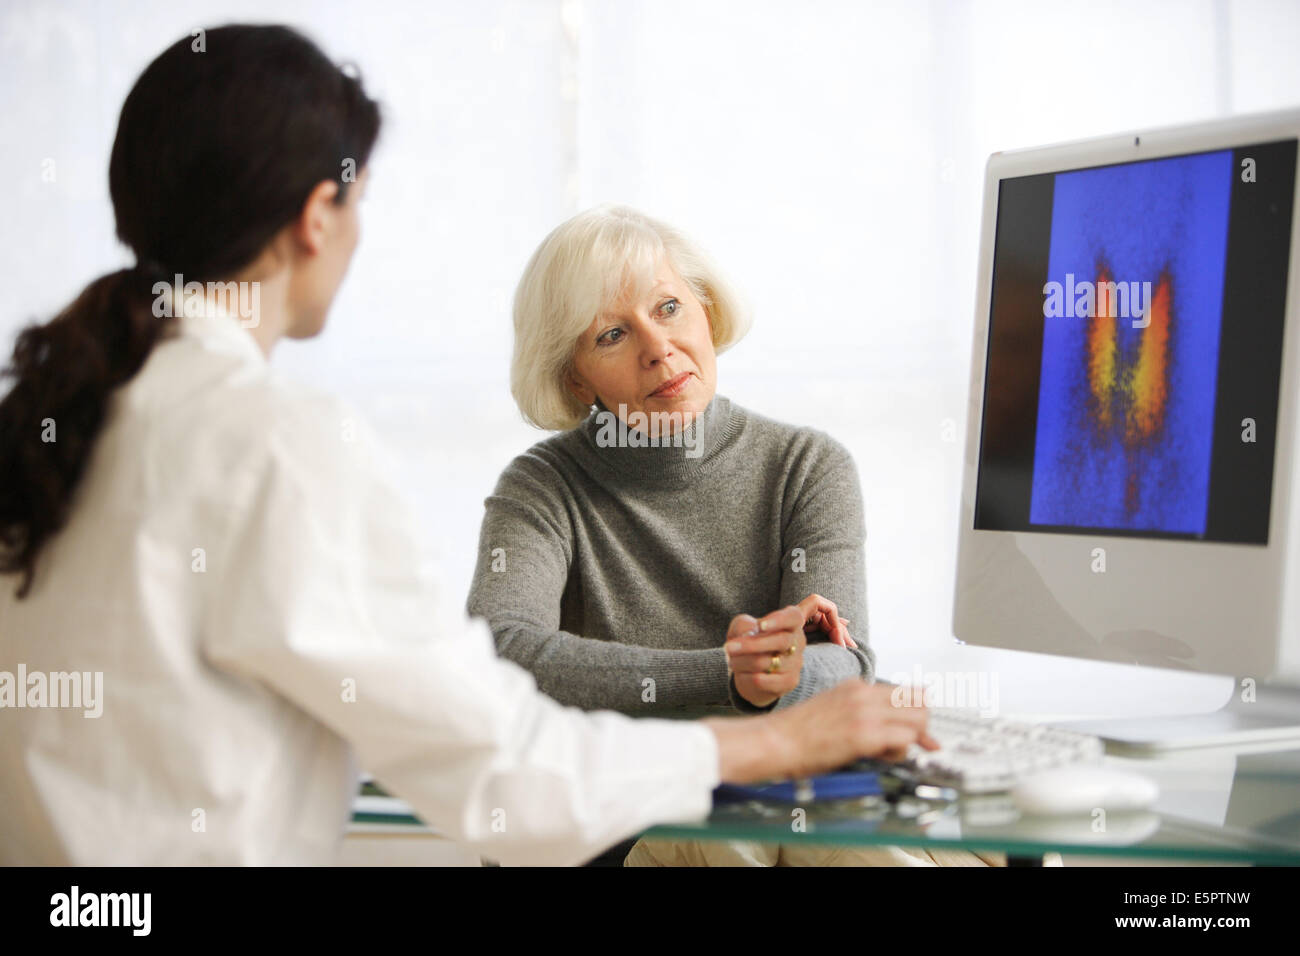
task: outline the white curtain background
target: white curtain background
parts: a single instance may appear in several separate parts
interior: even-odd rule
[[[342,394],[360,407],[396,451],[427,545],[442,568],[451,599],[462,603],[470,580],[483,499],[510,458],[544,436],[523,423],[509,395],[510,303],[515,281],[535,245],[562,219],[597,202],[623,201],[681,226],[709,249],[756,309],[753,333],[719,361],[720,392],[765,415],[826,430],[849,446],[859,465],[867,511],[871,638],[887,676],[948,645],[983,166],[989,152],[1300,104],[1300,7],[1294,2],[806,2],[690,0],[377,0],[373,2],[250,0],[4,0],[0,5],[0,175],[8,200],[0,220],[3,348],[25,322],[49,317],[92,278],[132,260],[114,238],[106,168],[121,102],[141,70],[162,48],[196,28],[235,21],[288,23],[305,31],[335,60],[353,60],[386,113],[363,213],[362,242],[322,338],[280,344],[272,360],[290,375]]]

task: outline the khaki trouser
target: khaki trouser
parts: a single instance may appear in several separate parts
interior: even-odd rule
[[[624,866],[1007,866],[1006,853],[1000,852],[939,848],[928,849],[909,847],[838,847],[818,845],[760,843],[747,841],[705,841],[649,840],[642,837],[633,847],[624,861]],[[1063,866],[1059,853],[1048,853],[1044,859],[1044,866]]]

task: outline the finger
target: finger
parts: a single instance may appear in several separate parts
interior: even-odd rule
[[[798,685],[799,675],[795,673],[775,672],[777,673],[757,673],[749,674],[746,679],[751,680],[756,687],[765,692],[779,694],[784,694],[794,689]]]
[[[798,605],[804,616],[806,626],[814,626],[834,637],[839,629],[839,620],[837,607],[834,602],[814,593],[807,597]]]
[[[745,634],[758,633],[757,626],[757,619],[747,614],[741,614],[734,617],[731,621],[726,635],[728,639]]]
[[[820,630],[828,634],[832,643],[847,648],[857,648],[858,646],[849,633],[847,629],[848,620],[838,616],[838,612],[833,602],[826,601],[827,607],[820,608],[812,613],[805,626],[805,630]]]
[[[800,610],[805,622],[808,622],[812,616],[819,608],[820,595],[810,594],[796,605]]]
[[[772,664],[773,654],[768,652],[761,654],[747,654],[736,656],[730,658],[730,666],[733,673],[747,674],[760,673],[767,673]],[[776,654],[778,661],[777,668],[773,673],[799,673],[802,666],[802,656],[797,651],[794,655]]]
[[[816,610],[807,617],[804,626],[805,632],[822,631],[828,634],[834,639],[836,630],[830,623],[828,613],[821,610]]]
[[[842,630],[836,605],[828,600],[823,599],[825,603],[821,609],[820,622],[820,628],[834,639]]]
[[[728,656],[729,663],[733,670],[741,670],[748,672],[759,670],[768,671],[775,660],[775,671],[783,671],[799,670],[803,661],[803,648],[795,643],[784,647],[752,653],[745,653]],[[791,647],[795,648],[791,654]]]
[[[887,725],[875,734],[875,743],[877,748],[874,753],[869,752],[865,756],[877,756],[890,761],[902,760],[906,755],[912,743],[916,742],[916,734],[908,728],[895,725]]]
[[[909,735],[909,742],[919,742],[922,736],[928,736],[924,722],[914,718],[904,719],[898,719],[891,715],[880,722],[881,727],[899,728]],[[937,748],[925,748],[929,749],[939,749]]]
[[[729,656],[734,658],[742,655],[779,653],[784,655],[793,645],[796,654],[801,653],[807,642],[804,633],[800,631],[774,631],[751,637],[730,637],[724,647]]]
[[[792,605],[772,612],[759,619],[758,625],[760,634],[769,631],[802,629],[806,620],[805,616],[798,606]]]
[[[832,643],[842,647],[856,646],[849,635],[846,627],[844,627],[841,619],[833,629],[828,630]]]
[[[835,603],[818,594],[814,593],[809,595],[797,604],[806,622],[816,613],[836,615],[837,611]]]

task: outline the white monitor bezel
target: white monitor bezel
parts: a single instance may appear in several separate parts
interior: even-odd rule
[[[1003,179],[1222,149],[1300,137],[1300,108],[1158,129],[1135,131],[1088,140],[992,154],[986,164],[960,519],[953,621],[954,636],[965,643],[1213,673],[1295,678],[1300,674],[1300,509],[1295,508],[1297,395],[1300,362],[1300,209],[1293,207],[1272,502],[1267,546],[1054,533],[974,530],[974,511],[992,293],[993,255],[1000,184]],[[1056,607],[1017,606],[1017,585],[1040,590],[1097,644],[1056,642],[1050,631]],[[1095,546],[1106,549],[1107,571],[1097,575],[1087,559]],[[988,582],[1005,578],[1006,590],[986,595]],[[1107,632],[1109,625],[1127,621],[1128,626]],[[1300,168],[1295,203],[1300,206]]]

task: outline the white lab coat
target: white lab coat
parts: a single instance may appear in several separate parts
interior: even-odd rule
[[[411,804],[427,823],[485,856],[509,864],[576,864],[654,822],[700,819],[719,777],[716,739],[701,725],[565,709],[538,692],[529,673],[497,658],[487,625],[472,620],[424,574],[414,524],[390,481],[391,467],[357,416],[340,402],[278,378],[239,319],[221,314],[181,319],[179,336],[159,344],[138,375],[115,394],[65,529],[45,546],[30,596],[15,600],[16,577],[0,578],[0,672],[103,672],[102,715],[88,718],[84,708],[0,708],[0,864],[323,864],[335,860],[361,767]]]

